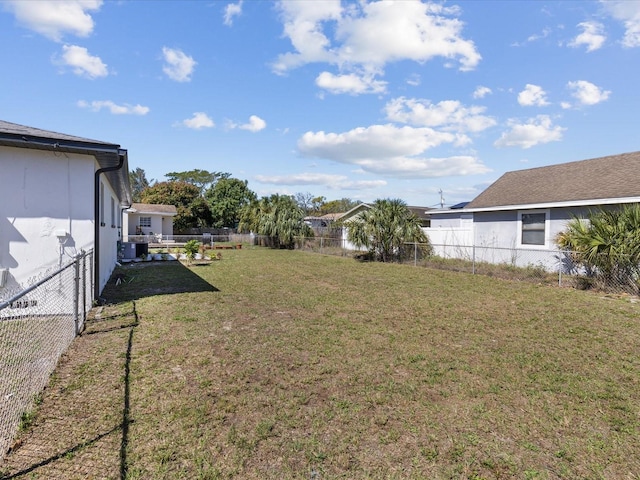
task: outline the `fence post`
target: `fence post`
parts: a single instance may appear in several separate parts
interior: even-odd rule
[[[86,308],[87,303],[86,300],[86,259],[87,253],[83,250],[81,251],[82,259],[82,313],[83,311],[82,323],[84,324],[87,315]]]
[[[77,254],[74,260],[74,281],[73,304],[73,310],[75,325],[75,334],[77,335],[80,329],[79,326],[79,301],[80,289],[79,291],[80,273],[79,271],[80,267],[80,254]]]
[[[417,242],[414,242],[414,266],[417,266]]]
[[[475,241],[472,246],[472,274],[475,274],[475,264],[476,250]]]
[[[94,263],[94,259],[95,251],[91,248],[90,255],[89,267],[90,271],[90,284],[91,288],[90,289],[92,305],[93,303],[94,298],[96,298],[94,280],[95,279],[94,272],[95,265]]]
[[[320,253],[322,253],[323,249],[323,237],[321,237],[320,240]]]

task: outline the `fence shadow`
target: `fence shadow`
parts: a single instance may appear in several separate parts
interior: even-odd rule
[[[116,268],[101,295],[101,302],[114,304],[152,296],[191,292],[215,292],[220,290],[207,282],[190,268],[177,261],[154,261],[126,264]],[[192,267],[195,268],[207,268],[206,264]]]
[[[87,331],[78,342],[84,344],[58,374],[62,381],[54,387],[52,394],[46,395],[38,412],[39,420],[33,429],[23,433],[6,459],[8,463],[0,465],[0,480],[5,480],[43,475],[47,478],[61,478],[76,477],[79,473],[74,465],[76,461],[86,463],[83,471],[87,478],[115,478],[126,479],[128,475],[127,449],[129,444],[130,408],[130,372],[134,334],[139,321],[135,302],[131,302],[131,311],[100,318],[107,326]],[[87,406],[74,405],[74,392],[77,388],[93,390],[97,387],[91,382],[81,382],[76,384],[69,372],[79,368],[89,367],[86,354],[91,358],[91,362],[111,365],[113,378],[120,377],[122,384],[121,397],[116,394],[111,401],[110,407],[120,411],[121,422],[107,429],[97,427],[98,432],[89,437],[68,422],[77,423],[77,414]],[[97,358],[86,350],[88,346],[101,344],[106,341],[111,343],[112,356]],[[62,448],[60,443],[54,439],[64,430],[67,446]],[[116,332],[128,328],[128,334],[124,337]],[[125,358],[124,366],[119,362],[123,353]],[[121,352],[122,344],[124,339],[127,347]],[[92,421],[100,419],[94,415]],[[94,335],[102,337],[97,340]],[[83,397],[92,394],[87,392]]]

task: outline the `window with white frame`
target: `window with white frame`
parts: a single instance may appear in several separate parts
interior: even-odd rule
[[[143,216],[139,217],[139,226],[141,227],[145,227],[150,228],[151,226],[151,217],[141,217]]]
[[[528,212],[518,212],[518,222],[520,233],[520,245],[525,246],[546,246],[548,211],[532,211]]]

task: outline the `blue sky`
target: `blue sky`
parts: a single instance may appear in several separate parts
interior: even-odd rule
[[[308,193],[331,200],[346,197],[367,202],[380,198],[401,198],[410,205],[437,206],[443,197],[446,205],[472,199],[504,172],[640,150],[638,74],[640,70],[640,1],[396,1],[200,1],[0,0],[0,119],[16,123],[119,144],[129,151],[130,168],[143,167],[149,179],[163,180],[167,172],[197,169],[227,172],[246,181],[258,195]]]

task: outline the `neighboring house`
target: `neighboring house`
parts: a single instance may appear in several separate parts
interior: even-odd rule
[[[313,229],[316,236],[325,237],[335,237],[335,235],[340,233],[340,229],[335,228],[335,224],[345,213],[330,213],[320,216],[308,216],[304,218],[304,222]]]
[[[131,205],[127,152],[118,145],[0,121],[0,163],[2,167],[0,178],[0,270],[6,270],[5,290],[16,290],[26,286],[45,272],[66,263],[80,251],[94,249],[94,297],[97,297],[108,280],[117,261],[117,243],[120,238],[121,209]]]
[[[169,236],[173,236],[173,217],[178,214],[176,207],[172,205],[133,203],[130,208],[124,210],[123,237],[130,240],[130,236],[140,235]]]
[[[495,263],[514,260],[514,251],[540,252],[539,258],[550,258],[548,252],[558,250],[554,238],[565,229],[567,221],[576,216],[587,216],[590,211],[599,207],[615,208],[623,204],[640,202],[640,151],[511,172],[506,173],[468,204],[458,209],[431,211],[431,228],[425,229],[433,245],[446,244],[451,247],[447,256],[470,256],[470,246],[475,246],[474,254],[476,258],[483,248],[490,249],[492,258]],[[548,264],[548,260],[536,262],[525,262]],[[504,249],[502,254],[498,249]]]

